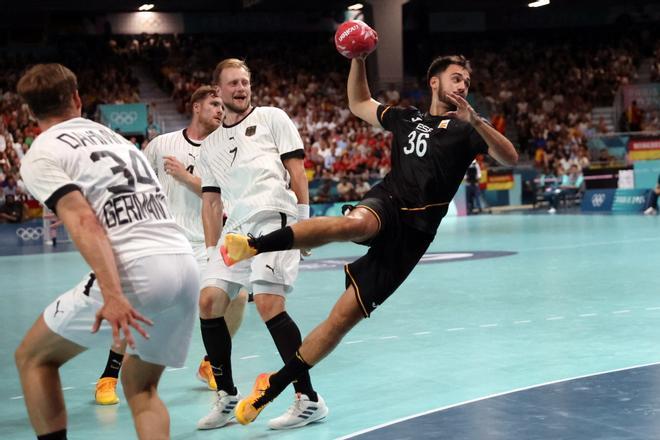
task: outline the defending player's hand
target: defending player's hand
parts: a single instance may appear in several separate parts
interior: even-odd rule
[[[447,116],[452,116],[469,123],[473,125],[479,125],[482,121],[477,112],[473,109],[465,98],[459,94],[454,92],[446,93],[446,97],[458,108],[454,111],[451,111],[446,113]]]
[[[119,347],[121,343],[120,330],[123,334],[123,338],[131,348],[135,348],[135,341],[130,331],[130,327],[134,327],[145,339],[149,339],[149,335],[143,328],[138,321],[141,321],[149,325],[153,325],[152,321],[144,316],[134,309],[124,295],[104,297],[104,305],[97,311],[94,324],[92,328],[92,333],[97,333],[104,318],[112,327],[113,346]]]
[[[172,176],[178,181],[183,182],[190,176],[184,165],[173,156],[164,156],[164,169],[167,174]]]

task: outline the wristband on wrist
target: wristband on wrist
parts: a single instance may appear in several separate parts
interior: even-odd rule
[[[310,206],[306,204],[298,204],[297,207],[297,211],[298,215],[297,220],[300,221],[304,220],[309,219],[310,210]]]

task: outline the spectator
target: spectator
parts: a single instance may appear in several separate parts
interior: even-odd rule
[[[581,189],[583,182],[583,175],[576,165],[572,165],[569,170],[568,174],[563,174],[561,181],[560,186],[552,191],[550,195],[550,200],[551,206],[548,212],[551,214],[555,214],[559,206],[559,200],[562,199],[566,200],[567,198],[576,196]]]
[[[467,214],[470,215],[474,214],[475,212],[480,213],[482,212],[481,201],[480,202],[481,194],[480,186],[481,172],[480,167],[476,159],[470,164],[467,170],[465,178],[467,183],[466,190]]]
[[[385,102],[389,105],[398,105],[400,100],[400,94],[396,87],[394,83],[390,83],[387,90],[385,92]]]
[[[365,194],[371,189],[371,186],[367,180],[361,177],[358,177],[357,180],[355,187],[355,193],[357,200],[361,200],[363,199]]]
[[[659,174],[657,184],[655,188],[650,191],[645,208],[644,213],[646,215],[656,215],[658,212],[658,197],[660,194],[660,176]]]
[[[4,205],[0,209],[0,222],[16,223],[20,223],[23,218],[23,204],[16,200],[15,196],[11,194],[5,194],[5,201]]]
[[[337,191],[339,195],[341,201],[353,201],[357,199],[355,192],[353,183],[351,183],[347,177],[343,177],[337,185]]]
[[[331,196],[331,190],[332,180],[328,179],[324,179],[321,184],[319,188],[313,198],[313,203],[326,203],[331,202],[332,197]]]
[[[626,119],[628,126],[628,130],[631,132],[636,132],[641,131],[641,126],[643,117],[643,113],[641,109],[637,105],[636,100],[633,100],[626,110]]]

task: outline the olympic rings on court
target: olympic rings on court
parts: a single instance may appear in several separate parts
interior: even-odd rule
[[[37,228],[27,227],[25,228],[21,227],[16,230],[16,235],[20,238],[25,241],[34,240],[38,240],[43,236],[44,232],[44,227],[35,227]]]

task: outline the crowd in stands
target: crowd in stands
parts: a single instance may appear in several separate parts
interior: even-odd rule
[[[71,42],[59,53],[44,57],[65,62],[77,73],[86,116],[93,117],[99,103],[126,103],[139,101],[137,83],[128,66],[139,61],[150,67],[154,77],[161,87],[169,92],[181,113],[190,114],[189,97],[201,85],[211,83],[211,74],[218,60],[231,56],[245,59],[252,70],[253,102],[257,105],[278,106],[287,112],[301,133],[306,151],[305,166],[316,202],[358,199],[391,168],[390,133],[372,127],[354,117],[347,108],[345,86],[349,63],[336,52],[330,36],[313,34],[277,36],[245,33],[240,37],[221,35],[145,35],[133,37],[116,36],[104,41]],[[471,102],[497,129],[511,138],[521,153],[541,173],[566,173],[574,165],[581,170],[593,164],[613,164],[606,151],[589,152],[586,138],[609,131],[604,120],[592,120],[592,107],[610,106],[619,87],[637,80],[640,62],[645,57],[654,57],[650,74],[656,81],[660,73],[660,43],[648,49],[634,32],[619,34],[602,31],[593,33],[575,32],[551,37],[521,35],[493,38],[477,35],[463,39],[433,38],[435,46],[420,46],[429,54],[462,52],[472,60],[473,78]],[[21,192],[20,159],[38,133],[38,128],[14,93],[15,84],[23,68],[44,58],[33,58],[0,59],[4,69],[0,76],[0,163],[2,167],[0,187],[4,193]],[[372,91],[380,102],[426,108],[428,104],[424,69],[430,60],[425,59],[414,72],[406,72],[416,79],[400,89],[391,83]],[[640,130],[660,128],[657,114],[648,113],[641,116]],[[489,166],[486,158],[479,158],[482,168]]]
[[[390,136],[388,132],[372,128],[352,115],[347,107],[345,85],[349,63],[337,53],[328,35],[318,36],[313,35],[280,37],[247,35],[239,41],[228,42],[221,36],[198,36],[194,35],[146,37],[140,40],[139,49],[132,45],[153,66],[158,66],[154,73],[162,87],[169,90],[181,113],[190,113],[189,97],[200,85],[212,83],[212,71],[220,59],[231,56],[245,59],[252,72],[253,104],[279,107],[287,112],[300,132],[306,151],[305,166],[316,201],[354,200],[364,194],[367,187],[384,176],[390,169]],[[388,86],[377,98],[383,102],[398,104],[402,99],[394,86]],[[413,103],[409,99],[404,105]]]
[[[21,160],[40,131],[36,122],[30,115],[26,104],[22,103],[15,91],[18,80],[23,71],[29,66],[39,62],[63,62],[76,73],[83,106],[83,116],[95,119],[98,104],[114,104],[138,102],[140,98],[138,92],[138,83],[127,64],[112,50],[106,39],[82,38],[69,41],[61,41],[58,49],[27,55],[4,54],[0,56],[0,144],[0,222],[20,222],[27,210],[18,207],[30,205],[30,197],[26,191],[20,175]]]

